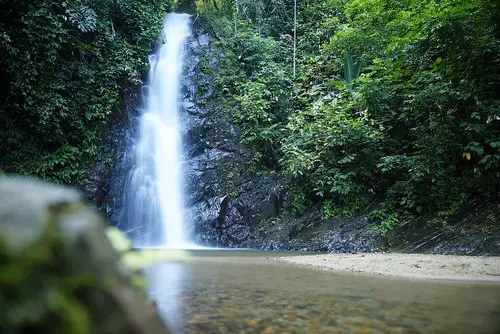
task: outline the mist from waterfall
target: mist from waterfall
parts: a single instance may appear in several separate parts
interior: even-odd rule
[[[172,14],[165,16],[161,45],[155,54],[150,56],[150,66],[148,84],[145,88],[145,100],[139,124],[139,131],[135,149],[135,163],[127,178],[124,196],[125,224],[129,229],[128,233],[132,238],[135,247],[184,247],[188,241],[183,220],[182,153],[179,114],[179,101],[185,44],[186,40],[191,34],[190,16],[186,14]]]

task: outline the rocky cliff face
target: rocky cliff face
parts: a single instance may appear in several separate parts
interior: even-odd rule
[[[376,205],[370,206],[363,212],[347,217],[324,220],[319,208],[310,208],[304,216],[296,217],[286,211],[287,205],[291,199],[285,188],[287,180],[277,176],[256,174],[249,170],[249,155],[239,141],[238,129],[234,127],[232,115],[225,110],[215,90],[215,74],[225,56],[219,40],[195,23],[194,35],[189,41],[183,86],[182,107],[184,130],[186,191],[187,195],[186,216],[191,225],[191,232],[197,244],[208,246],[257,248],[272,250],[299,250],[333,252],[368,252],[393,249],[397,250],[442,253],[463,253],[465,248],[469,254],[495,254],[495,241],[486,235],[476,233],[474,240],[483,240],[482,245],[469,245],[463,237],[472,227],[461,232],[462,238],[449,230],[445,232],[438,228],[419,229],[422,220],[431,221],[430,217],[415,220],[384,238],[376,230],[377,225],[366,216]],[[417,235],[431,240],[437,233],[440,237],[428,242],[424,248],[419,248]],[[449,239],[465,241],[450,244]],[[454,219],[463,223],[464,219]],[[442,238],[444,234],[450,238]]]
[[[139,92],[135,92],[125,96],[123,110],[112,122],[109,132],[104,141],[104,147],[99,160],[94,167],[87,171],[86,178],[83,190],[90,203],[97,209],[107,216],[110,223],[114,226],[120,226],[123,220],[122,213],[122,204],[126,179],[128,172],[132,167],[134,163],[134,152],[136,133],[138,127],[139,107],[141,103],[141,96]]]
[[[233,117],[221,105],[214,88],[215,75],[221,61],[225,56],[218,40],[206,32],[199,26],[195,26],[195,33],[189,42],[188,55],[183,83],[183,98],[184,138],[186,157],[185,171],[187,188],[187,201],[186,216],[191,223],[191,230],[197,244],[208,246],[256,248],[274,250],[298,250],[354,252],[363,251],[375,251],[383,242],[370,227],[372,223],[361,217],[344,220],[340,223],[331,221],[325,222],[321,220],[318,212],[296,218],[285,212],[284,208],[290,199],[284,187],[286,180],[278,176],[257,174],[249,170],[250,155],[239,142],[238,131],[233,125]]]
[[[350,217],[343,217],[327,220],[321,219],[321,208],[310,208],[306,214],[296,217],[286,211],[287,204],[292,200],[285,187],[287,180],[275,175],[258,175],[248,169],[250,157],[238,140],[238,130],[233,125],[233,116],[223,108],[215,90],[215,75],[225,55],[219,41],[195,22],[194,32],[187,45],[187,56],[182,84],[181,111],[183,130],[186,206],[185,216],[195,243],[206,246],[255,248],[273,250],[299,250],[333,252],[369,252],[384,249],[394,249],[405,251],[469,254],[500,254],[498,232],[489,230],[475,233],[473,246],[464,235],[470,235],[469,230],[474,229],[475,224],[466,224],[459,232],[448,229],[444,234],[442,229],[434,226],[421,228],[423,218],[406,224],[401,230],[395,231],[385,239],[375,231],[376,224],[367,218],[367,214],[373,207]],[[89,173],[86,191],[92,201],[107,214],[111,224],[126,230],[132,228],[121,224],[124,220],[122,204],[127,173],[133,165],[134,141],[140,102],[139,94],[128,96],[124,117],[115,122],[106,140],[103,158]],[[498,217],[498,208],[491,207],[493,218]],[[463,216],[458,222],[469,220],[470,216]],[[426,240],[425,245],[418,246],[421,240]]]
[[[224,55],[212,46],[215,40],[199,27],[195,26],[194,33],[187,43],[187,56],[182,84],[181,113],[183,128],[186,192],[186,221],[191,227],[191,233],[197,244],[208,246],[229,247],[243,247],[251,236],[251,228],[258,226],[260,221],[278,215],[283,201],[283,190],[277,177],[257,177],[246,170],[245,163],[247,159],[244,148],[239,144],[236,131],[233,127],[231,115],[226,113],[211,99],[214,93],[214,76],[209,74],[218,69],[219,61]],[[90,202],[98,209],[106,214],[111,225],[117,226],[126,231],[133,227],[124,225],[123,208],[124,189],[128,172],[133,167],[141,96],[139,92],[126,97],[122,114],[115,119],[105,140],[101,158],[95,166],[88,170],[84,191]]]
[[[283,190],[277,177],[257,177],[246,170],[247,155],[244,148],[238,142],[237,131],[233,126],[232,116],[223,110],[213,99],[215,78],[212,73],[218,70],[220,60],[225,55],[214,45],[217,41],[197,26],[188,46],[188,56],[183,84],[183,98],[184,138],[186,157],[185,171],[187,188],[187,216],[192,225],[192,234],[198,244],[223,247],[242,247],[251,236],[252,227],[256,226],[264,219],[278,216],[283,199]]]

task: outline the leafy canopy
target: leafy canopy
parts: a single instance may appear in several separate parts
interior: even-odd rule
[[[79,183],[83,181],[85,168],[96,160],[111,117],[118,118],[123,100],[127,91],[134,90],[141,84],[147,67],[147,56],[159,35],[162,17],[169,7],[169,1],[135,0],[100,1],[92,0],[28,1],[24,0],[6,0],[0,2],[0,75],[2,79],[0,86],[0,122],[5,125],[0,132],[0,168],[7,172],[39,176],[49,180],[67,183]]]

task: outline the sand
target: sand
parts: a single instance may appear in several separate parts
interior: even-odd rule
[[[311,255],[273,258],[269,260],[328,270],[354,272],[385,275],[423,279],[468,280],[500,282],[500,257],[453,256],[449,255],[417,254],[387,253],[367,253],[363,254],[335,254]]]

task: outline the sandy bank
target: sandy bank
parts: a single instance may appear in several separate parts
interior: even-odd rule
[[[366,273],[414,278],[439,279],[493,281],[500,282],[500,257],[486,257],[416,254],[386,253],[369,253],[367,254],[332,254],[297,256],[273,258],[275,261],[330,270]]]

